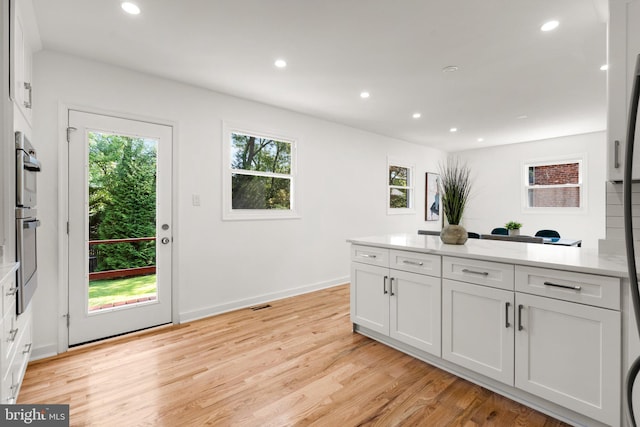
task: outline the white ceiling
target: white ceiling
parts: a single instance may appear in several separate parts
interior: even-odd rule
[[[143,12],[137,16],[125,15],[118,0],[32,0],[43,48],[66,52],[296,111],[404,140],[451,151],[604,130],[606,125],[606,73],[598,68],[606,62],[606,0],[179,0],[136,0]],[[552,18],[561,22],[557,30],[543,34],[539,26]],[[274,60],[283,57],[289,65],[284,69],[275,68]],[[459,66],[458,72],[444,73],[441,68],[451,65]],[[359,95],[364,89],[371,93],[370,99],[361,99]],[[422,113],[421,119],[412,119],[414,111]],[[455,133],[448,132],[452,126],[460,130]]]

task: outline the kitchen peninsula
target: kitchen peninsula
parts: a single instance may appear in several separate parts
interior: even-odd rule
[[[353,330],[510,398],[574,425],[603,425],[618,426],[623,424],[622,398],[623,374],[627,370],[630,341],[627,337],[636,336],[628,328],[629,303],[626,264],[623,257],[603,255],[592,249],[473,239],[462,245],[446,245],[436,236],[404,234],[351,238],[351,317]]]

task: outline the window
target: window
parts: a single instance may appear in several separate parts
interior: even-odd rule
[[[575,209],[583,207],[582,160],[567,160],[554,162],[534,163],[525,165],[525,207],[534,209],[541,208],[571,208]]]
[[[399,163],[394,161],[388,161],[388,189],[387,193],[388,197],[388,213],[393,214],[414,213],[414,189],[413,166]]]
[[[296,144],[295,140],[267,133],[242,130],[225,126],[223,146],[223,169],[225,173],[223,181],[224,207],[223,219],[256,219],[289,218],[297,217],[295,198],[295,164]]]

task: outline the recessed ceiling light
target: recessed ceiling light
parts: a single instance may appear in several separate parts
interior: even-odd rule
[[[122,9],[129,14],[133,15],[137,15],[140,14],[140,8],[135,4],[131,2],[122,2],[121,5]]]
[[[559,26],[559,22],[555,20],[551,20],[543,24],[540,28],[541,31],[546,32],[551,31],[555,29]]]
[[[522,119],[526,119],[529,117],[526,115],[519,115],[521,116],[517,116],[516,118],[522,120]]]
[[[459,130],[455,127],[453,127],[448,130],[453,133],[453,132],[457,132]]]
[[[608,64],[605,64],[601,66],[600,69],[601,71],[605,71],[608,70]]]
[[[370,93],[366,91],[364,91],[360,93],[360,97],[364,99],[368,98],[370,97]]]
[[[417,119],[421,117],[421,113],[415,112],[417,113],[415,113],[411,116],[415,119]]]
[[[286,61],[282,59],[277,59],[274,63],[274,65],[278,68],[285,68],[287,65]]]
[[[443,68],[442,67],[442,72],[449,73],[455,72],[459,70],[459,67],[454,65],[449,65],[451,66],[447,66]]]
[[[477,138],[477,142],[483,142],[484,140],[484,138]]]

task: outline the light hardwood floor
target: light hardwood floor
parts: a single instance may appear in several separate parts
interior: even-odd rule
[[[349,287],[345,285],[270,303],[271,307],[257,311],[246,309],[180,325],[159,328],[74,349],[64,354],[29,364],[18,403],[70,404],[71,425],[120,426],[276,426],[305,425],[342,427],[365,425],[390,426],[561,426],[565,424],[353,332],[349,317]]]

